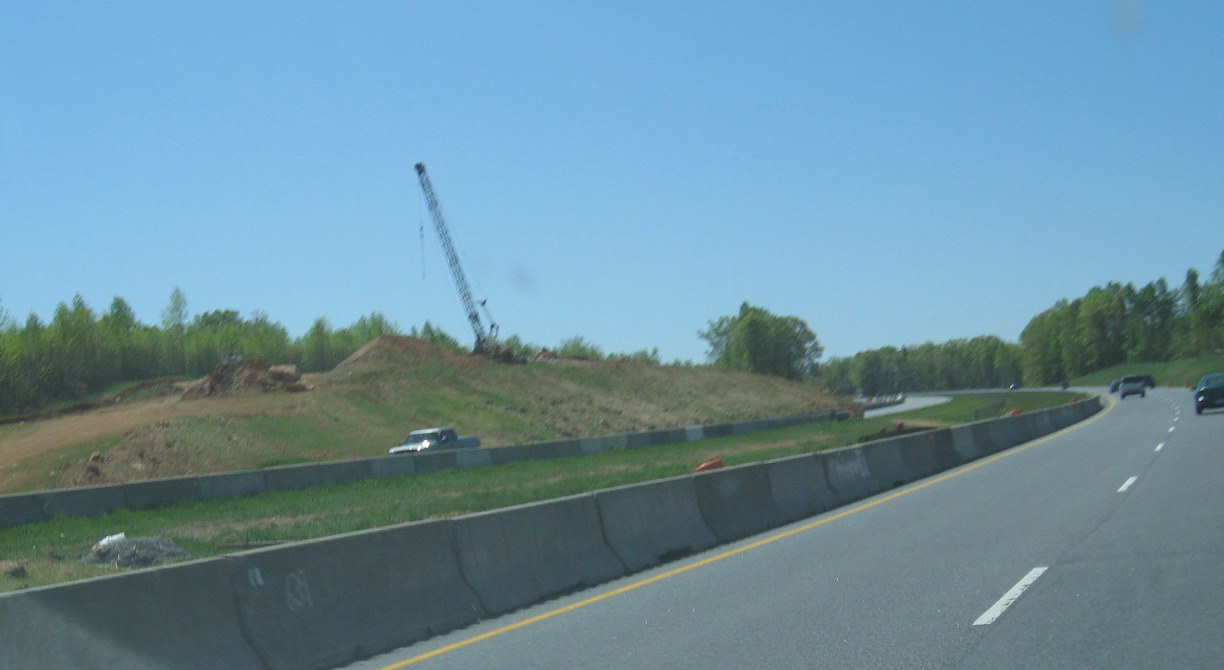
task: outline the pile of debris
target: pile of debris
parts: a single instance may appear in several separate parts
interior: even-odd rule
[[[187,552],[170,541],[157,537],[147,537],[127,538],[125,533],[119,533],[104,538],[93,546],[90,552],[81,559],[85,563],[108,564],[123,568],[144,567],[157,565],[175,560],[192,558]]]
[[[291,364],[271,365],[259,360],[230,360],[217,365],[209,375],[186,386],[183,393],[183,397],[204,397],[251,390],[299,392],[312,390],[311,386],[302,381],[302,374],[297,366]]]

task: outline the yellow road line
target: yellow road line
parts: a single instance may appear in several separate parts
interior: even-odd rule
[[[603,593],[443,647],[382,668],[379,670],[397,670],[513,631],[605,600],[755,549],[872,508],[964,474],[1045,443],[1096,421],[1113,409],[1114,405],[1107,403],[1107,407],[1088,419],[1023,445],[959,467],[940,476],[907,486],[887,495],[759,540]]]

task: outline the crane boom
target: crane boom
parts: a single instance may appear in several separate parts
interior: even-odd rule
[[[474,351],[479,352],[493,350],[496,346],[496,335],[497,325],[490,322],[489,330],[485,328],[480,318],[465,275],[462,268],[438,201],[434,193],[423,163],[417,163],[415,167],[423,192],[464,308],[475,335]]]

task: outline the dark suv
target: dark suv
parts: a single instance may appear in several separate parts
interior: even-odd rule
[[[1141,397],[1146,397],[1146,390],[1149,388],[1146,375],[1126,375],[1120,381],[1119,390],[1122,400],[1129,395],[1138,395]]]
[[[1195,406],[1196,414],[1201,414],[1206,409],[1224,407],[1224,373],[1204,375],[1199,381],[1194,390]]]

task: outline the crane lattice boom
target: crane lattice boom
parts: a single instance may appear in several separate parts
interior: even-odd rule
[[[439,203],[434,193],[423,163],[417,163],[415,167],[432,217],[465,311],[475,334],[474,350],[478,352],[495,349],[496,343],[496,324],[491,323],[487,331],[480,318],[465,275],[462,269]]]

